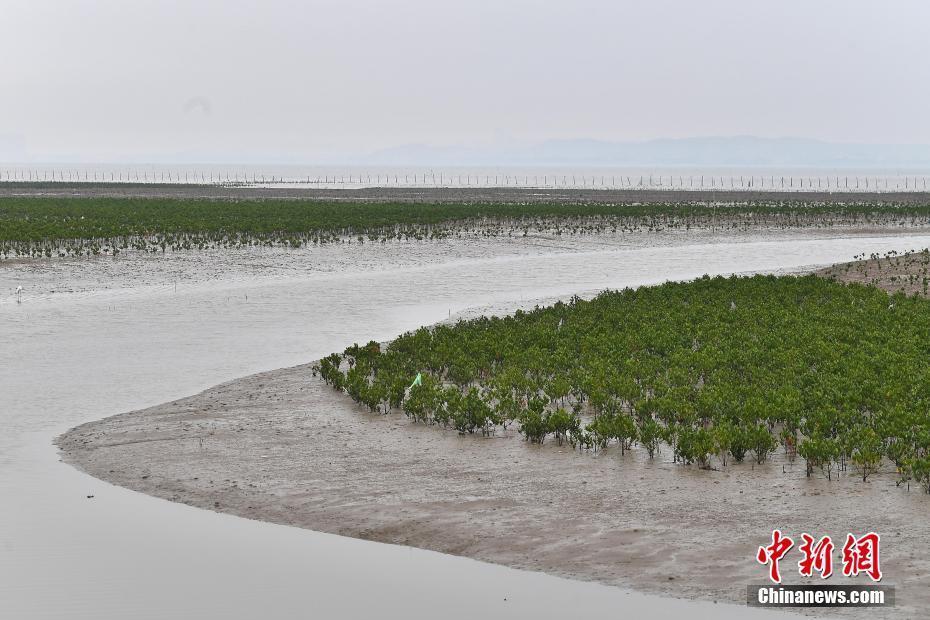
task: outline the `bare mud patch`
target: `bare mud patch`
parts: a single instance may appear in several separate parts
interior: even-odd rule
[[[854,283],[873,286],[884,290],[890,294],[900,293],[909,296],[930,297],[930,249],[925,248],[901,253],[893,252],[882,255],[872,254],[869,258],[856,261],[836,264],[816,271],[816,274],[829,279],[846,283]]]

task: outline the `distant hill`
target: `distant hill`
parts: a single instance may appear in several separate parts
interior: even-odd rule
[[[573,166],[757,166],[780,167],[804,166],[813,167],[930,167],[930,145],[847,144],[797,138],[762,138],[746,136],[654,140],[639,142],[613,142],[588,139],[546,141],[529,147],[472,148],[448,146],[407,145],[382,150],[354,160],[357,164],[398,165],[550,165]]]

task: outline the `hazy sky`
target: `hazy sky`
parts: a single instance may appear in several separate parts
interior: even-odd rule
[[[499,0],[319,1],[3,0],[0,10],[0,159],[79,161],[275,161],[322,162],[402,144],[464,145],[523,144],[554,138],[621,140],[718,135],[800,136],[836,141],[888,143],[930,143],[930,4],[924,0],[885,2],[841,0],[600,1],[542,2]]]

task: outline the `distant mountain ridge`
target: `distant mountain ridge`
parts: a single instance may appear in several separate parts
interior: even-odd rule
[[[384,149],[363,157],[354,159],[352,163],[386,165],[476,165],[645,166],[765,166],[786,167],[799,166],[824,167],[930,167],[930,145],[908,145],[839,143],[799,138],[762,138],[749,136],[654,139],[641,142],[614,142],[592,139],[550,140],[526,147],[476,147],[432,146],[415,144]]]

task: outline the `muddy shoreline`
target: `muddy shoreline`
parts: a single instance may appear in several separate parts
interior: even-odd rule
[[[895,487],[895,473],[886,469],[864,484],[852,473],[837,480],[805,477],[803,460],[789,461],[782,453],[761,467],[748,462],[709,472],[672,463],[667,445],[653,461],[642,450],[583,453],[549,442],[542,446],[527,444],[511,429],[485,439],[410,423],[402,413],[374,416],[311,377],[309,364],[244,377],[173,402],[82,425],[57,438],[63,460],[102,480],[161,498],[239,516],[369,540],[418,547],[510,566],[669,596],[744,603],[746,585],[764,583],[764,573],[752,558],[773,527],[798,534],[813,528],[839,539],[848,531],[881,531],[885,582],[898,587],[897,606],[876,613],[844,612],[851,617],[913,618],[930,608],[930,563],[918,551],[930,544],[930,525],[924,516],[930,499],[918,490]],[[787,570],[786,583],[801,583],[795,571]]]
[[[280,187],[270,188],[209,185],[183,185],[63,183],[28,184],[0,183],[0,197],[123,198],[159,198],[227,200],[286,199],[322,201],[434,203],[656,203],[705,202],[743,203],[752,202],[825,203],[830,204],[866,203],[881,204],[930,204],[930,192],[794,191],[694,190],[510,188],[390,188],[324,189],[301,187]]]

